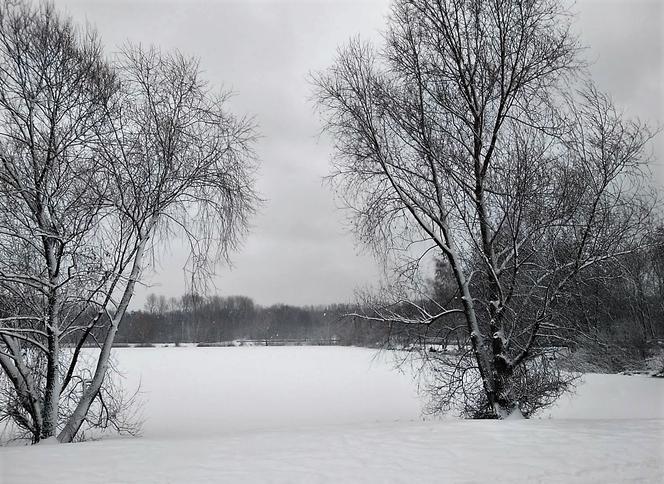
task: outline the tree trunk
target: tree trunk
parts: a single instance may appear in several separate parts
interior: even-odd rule
[[[55,289],[52,289],[49,298],[49,322],[47,328],[48,340],[47,369],[42,421],[41,439],[47,439],[56,436],[58,423],[59,409],[59,404],[62,388],[62,382],[60,372],[60,304],[58,296]],[[51,284],[55,287],[58,281],[57,271],[53,271],[51,278]],[[49,269],[55,266],[55,262],[49,264]],[[54,260],[52,254],[50,260]]]
[[[49,351],[47,365],[47,373],[42,420],[41,439],[47,439],[55,436],[57,431],[60,393],[61,393],[59,371],[59,355],[60,349],[58,333],[50,332],[48,340],[48,347]]]
[[[120,303],[111,322],[111,326],[106,335],[97,363],[93,378],[64,427],[58,436],[58,440],[63,443],[69,443],[74,439],[84,421],[87,414],[102,385],[108,369],[110,356],[113,344],[119,325],[122,321],[128,305],[133,295],[135,286],[140,274],[144,254],[152,229],[156,223],[157,215],[150,222],[146,230],[147,234],[138,244],[131,272]]]

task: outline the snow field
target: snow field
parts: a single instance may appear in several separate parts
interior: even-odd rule
[[[389,355],[376,355],[375,351],[356,348],[299,347],[255,348],[169,348],[117,349],[118,366],[127,373],[126,385],[131,388],[140,381],[146,419],[142,438],[117,438],[79,444],[0,448],[0,483],[87,483],[337,483],[412,482],[451,483],[492,482],[517,483],[556,482],[565,483],[664,482],[664,380],[641,376],[587,375],[574,396],[566,397],[539,419],[520,421],[462,421],[451,419],[422,421],[416,387],[409,375],[393,371]]]

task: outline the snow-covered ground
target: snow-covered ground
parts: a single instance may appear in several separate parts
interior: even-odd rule
[[[312,347],[247,348],[153,348],[116,350],[120,367],[127,372],[127,386],[135,386],[140,380],[146,420],[142,438],[110,439],[79,444],[0,448],[0,483],[101,483],[370,482],[524,482],[664,482],[664,380],[642,376],[588,375],[574,396],[566,397],[539,419],[500,422],[444,420],[422,421],[415,384],[409,376],[390,370],[390,358],[367,349]]]

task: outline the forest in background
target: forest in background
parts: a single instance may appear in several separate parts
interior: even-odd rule
[[[361,303],[308,306],[301,307],[285,304],[262,306],[245,296],[200,295],[189,293],[177,298],[149,293],[143,309],[130,312],[117,337],[118,345],[134,344],[146,346],[163,343],[223,344],[246,341],[268,345],[287,344],[321,344],[398,348],[419,348],[424,344],[434,349],[462,344],[462,335],[449,331],[449,323],[424,325],[406,323],[407,316],[418,308],[445,303],[450,307],[460,306],[447,264],[440,259],[435,262],[435,275],[426,283],[429,300],[403,301],[398,309],[390,309],[400,316],[393,321],[374,321],[366,317],[377,309]],[[606,268],[592,277],[577,282],[555,308],[559,328],[552,337],[542,338],[541,345],[574,350],[595,370],[618,371],[637,369],[660,347],[664,337],[664,251],[650,250],[625,258],[612,269],[621,276],[606,273]]]
[[[237,340],[253,340],[268,341],[297,340],[319,344],[373,345],[385,340],[388,335],[387,325],[371,324],[343,317],[354,309],[351,305],[335,304],[337,305],[299,307],[283,304],[262,307],[246,296],[203,296],[187,294],[179,298],[167,298],[151,294],[144,310],[131,312],[118,336],[118,343],[135,343],[144,345],[158,343],[222,343]]]

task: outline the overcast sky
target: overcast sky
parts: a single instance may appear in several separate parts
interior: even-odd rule
[[[255,116],[263,136],[256,149],[262,165],[258,187],[266,203],[253,222],[254,227],[241,252],[233,256],[233,268],[219,267],[215,293],[222,295],[243,294],[260,303],[320,304],[352,301],[354,288],[375,282],[380,271],[369,255],[356,245],[344,222],[345,214],[337,209],[332,193],[322,184],[330,156],[330,142],[319,136],[320,127],[311,103],[307,73],[330,66],[337,47],[352,36],[377,37],[389,8],[389,0],[321,1],[272,1],[56,0],[55,4],[81,22],[86,20],[97,27],[109,52],[126,40],[156,45],[199,57],[204,74],[211,84],[230,88],[237,93],[232,109]],[[664,3],[659,0],[581,0],[574,6],[582,42],[589,47],[585,57],[594,62],[592,72],[601,89],[608,91],[625,112],[656,125],[664,120]],[[139,289],[132,306],[141,307],[148,292],[178,297],[186,289],[182,269],[185,259],[184,250],[174,243],[147,278],[149,286]],[[655,169],[660,183],[664,181],[664,158],[660,156]],[[660,136],[653,148],[658,155],[664,155],[664,136]]]

